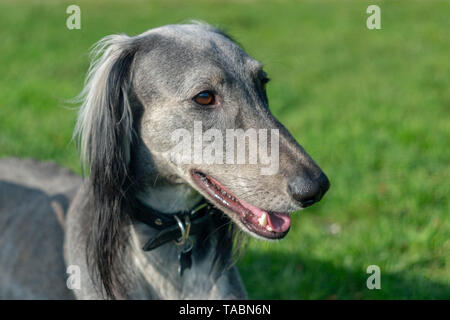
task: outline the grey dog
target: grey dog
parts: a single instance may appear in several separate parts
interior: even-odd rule
[[[308,206],[320,200],[329,187],[328,178],[269,110],[265,87],[268,79],[260,63],[249,56],[224,32],[201,22],[155,28],[137,36],[115,35],[106,37],[96,45],[94,58],[88,73],[74,135],[78,142],[86,178],[82,178],[52,163],[7,158],[0,161],[0,299],[239,299],[248,296],[234,264],[233,254],[244,234],[271,240],[284,238],[290,227],[290,213]],[[228,129],[255,129],[278,130],[278,172],[268,175],[260,174],[262,163],[178,163],[166,152],[176,146],[170,134],[178,129],[192,130],[196,122],[200,122],[204,131],[212,128],[225,135]]]

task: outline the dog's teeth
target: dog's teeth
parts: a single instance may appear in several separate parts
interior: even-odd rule
[[[267,225],[266,228],[266,230],[270,231],[274,231],[273,230],[270,225]]]
[[[263,213],[261,217],[258,219],[258,223],[263,227],[266,227],[267,223],[267,217],[266,213]]]

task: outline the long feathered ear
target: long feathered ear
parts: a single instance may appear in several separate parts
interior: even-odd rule
[[[128,92],[131,78],[130,67],[136,50],[133,39],[125,35],[110,35],[101,40],[92,48],[92,61],[86,79],[84,88],[80,96],[83,101],[75,128],[75,135],[78,139],[81,158],[83,164],[84,172],[91,172],[101,159],[97,156],[108,154],[112,143],[119,142],[120,152],[128,163],[130,145],[132,134],[132,118],[131,109],[128,99]]]
[[[124,206],[127,188],[129,184],[128,166],[133,135],[133,119],[131,107],[128,98],[132,78],[131,69],[137,47],[133,38],[123,35],[115,35],[106,37],[97,43],[93,51],[93,58],[82,94],[83,103],[80,109],[74,135],[78,141],[84,173],[90,175],[89,179],[91,190],[93,211],[92,216],[92,227],[88,241],[87,250],[88,263],[92,279],[103,294],[110,298],[115,298],[121,296],[121,279],[123,272],[120,261],[123,245],[127,241],[126,236],[123,232],[123,226],[129,219],[125,213]]]

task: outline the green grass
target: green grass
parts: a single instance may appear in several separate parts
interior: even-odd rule
[[[65,26],[67,1],[12,1],[0,2],[0,156],[34,157],[44,160],[52,160],[80,172],[75,147],[69,142],[77,113],[67,101],[81,90],[88,65],[88,48],[103,36],[113,33],[136,34],[160,25],[185,21],[192,18],[223,26],[256,58],[262,61],[272,81],[267,88],[272,110],[320,165],[330,178],[332,186],[323,202],[294,216],[291,231],[285,240],[275,243],[252,241],[239,266],[251,298],[288,299],[309,299],[450,298],[450,152],[450,2],[445,1],[234,1],[225,4],[221,1],[181,1],[77,1],[82,11],[82,30],[68,31]],[[369,31],[365,25],[367,5],[375,3],[381,6],[382,30]],[[372,263],[381,267],[381,290],[367,290],[365,269]]]

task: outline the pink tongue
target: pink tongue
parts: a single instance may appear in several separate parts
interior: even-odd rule
[[[290,225],[290,218],[289,213],[268,213],[265,211],[241,200],[240,199],[240,203],[246,208],[259,218],[265,213],[266,214],[267,214],[268,221],[267,221],[272,230],[276,232],[284,232],[289,229]]]
[[[279,232],[284,232],[289,228],[290,224],[290,217],[288,213],[269,213],[268,216],[268,223],[274,231]]]

